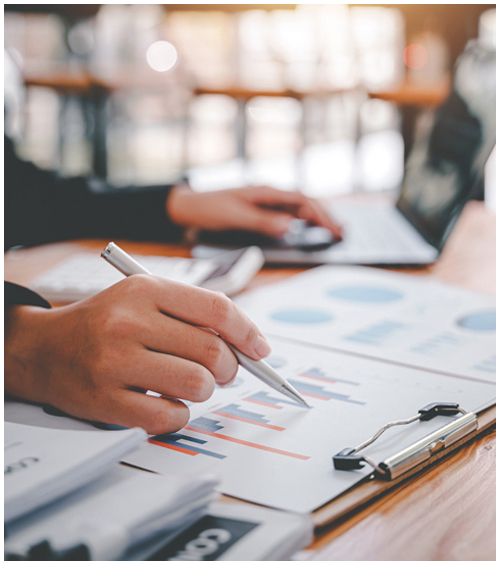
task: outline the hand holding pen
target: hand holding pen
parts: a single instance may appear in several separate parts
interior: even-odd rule
[[[300,405],[308,407],[307,403],[294,387],[279,375],[272,367],[262,360],[255,360],[253,355],[249,357],[237,347],[237,343],[226,340],[226,344],[231,350],[240,364],[251,373],[274,389],[295,401]],[[102,252],[101,256],[123,274],[126,276],[137,274],[144,274],[148,275],[152,274],[142,266],[118,246],[111,241]],[[264,347],[263,346],[266,342],[261,333],[257,339],[260,351],[255,350],[260,357]],[[215,331],[214,333],[223,339],[226,336]],[[227,305],[229,315],[233,308]],[[208,326],[209,331],[216,329]],[[270,347],[267,353],[270,354]],[[234,338],[229,337],[232,341]]]
[[[4,337],[5,353],[6,393],[30,401],[52,406],[67,414],[82,419],[130,427],[139,426],[151,434],[174,432],[187,424],[190,414],[183,400],[198,402],[206,400],[211,396],[216,384],[223,385],[230,383],[238,371],[238,360],[223,339],[199,327],[210,327],[249,359],[256,361],[268,355],[271,349],[256,327],[227,296],[154,276],[139,275],[126,278],[94,296],[67,306],[49,309],[32,306],[17,306],[6,311],[8,329]],[[162,398],[144,394],[148,389],[161,394]]]

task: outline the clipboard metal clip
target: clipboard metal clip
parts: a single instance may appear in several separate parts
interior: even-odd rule
[[[371,438],[354,448],[345,448],[333,457],[333,462],[335,470],[349,470],[362,469],[365,462],[372,466],[379,477],[387,480],[391,480],[396,478],[430,458],[436,453],[449,446],[477,429],[478,425],[477,415],[473,413],[468,413],[456,403],[432,403],[419,410],[418,414],[408,419],[390,422],[384,426]],[[373,443],[388,429],[395,426],[410,424],[417,421],[424,421],[429,420],[439,415],[452,416],[460,413],[463,415],[451,423],[428,435],[380,463],[378,465],[370,458],[359,454],[359,452]]]

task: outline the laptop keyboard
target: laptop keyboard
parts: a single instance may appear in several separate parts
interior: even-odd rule
[[[333,209],[334,216],[344,227],[344,241],[339,245],[346,254],[353,250],[360,251],[366,254],[371,253],[380,253],[386,256],[405,258],[408,254],[421,253],[423,248],[431,247],[424,240],[395,208],[390,206],[338,206]]]

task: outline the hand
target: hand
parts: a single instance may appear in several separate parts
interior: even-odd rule
[[[60,308],[46,309],[29,306],[12,306],[6,313],[5,350],[5,393],[24,399],[51,405],[75,417],[128,427],[139,426],[151,434],[172,432],[185,426],[189,419],[189,409],[180,399],[198,402],[206,400],[211,396],[216,382],[222,386],[231,382],[237,371],[237,359],[221,338],[196,326],[211,328],[251,358],[259,359],[271,353],[269,346],[256,327],[228,298],[221,294],[147,275],[133,275],[91,298]],[[143,394],[148,389],[166,396],[161,398]]]
[[[285,234],[291,219],[299,218],[330,230],[337,238],[341,238],[342,228],[336,224],[319,202],[298,192],[285,191],[266,186],[238,188],[202,193],[197,193],[191,190],[188,185],[178,185],[171,191],[166,204],[167,213],[174,223],[185,226],[217,231],[231,229],[238,229],[254,231],[276,237]]]

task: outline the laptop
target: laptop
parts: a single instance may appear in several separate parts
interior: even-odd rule
[[[473,196],[482,178],[485,164],[495,145],[496,104],[495,99],[495,53],[484,50],[476,44],[470,44],[457,63],[452,92],[444,103],[433,113],[426,112],[419,121],[415,140],[405,164],[405,170],[398,200],[392,202],[360,197],[332,203],[330,213],[344,228],[343,241],[335,242],[327,230],[293,224],[292,232],[277,240],[254,234],[239,232],[202,233],[193,252],[194,257],[206,257],[224,249],[252,244],[262,247],[267,263],[288,264],[355,264],[400,266],[429,264],[436,261],[466,202]]]

